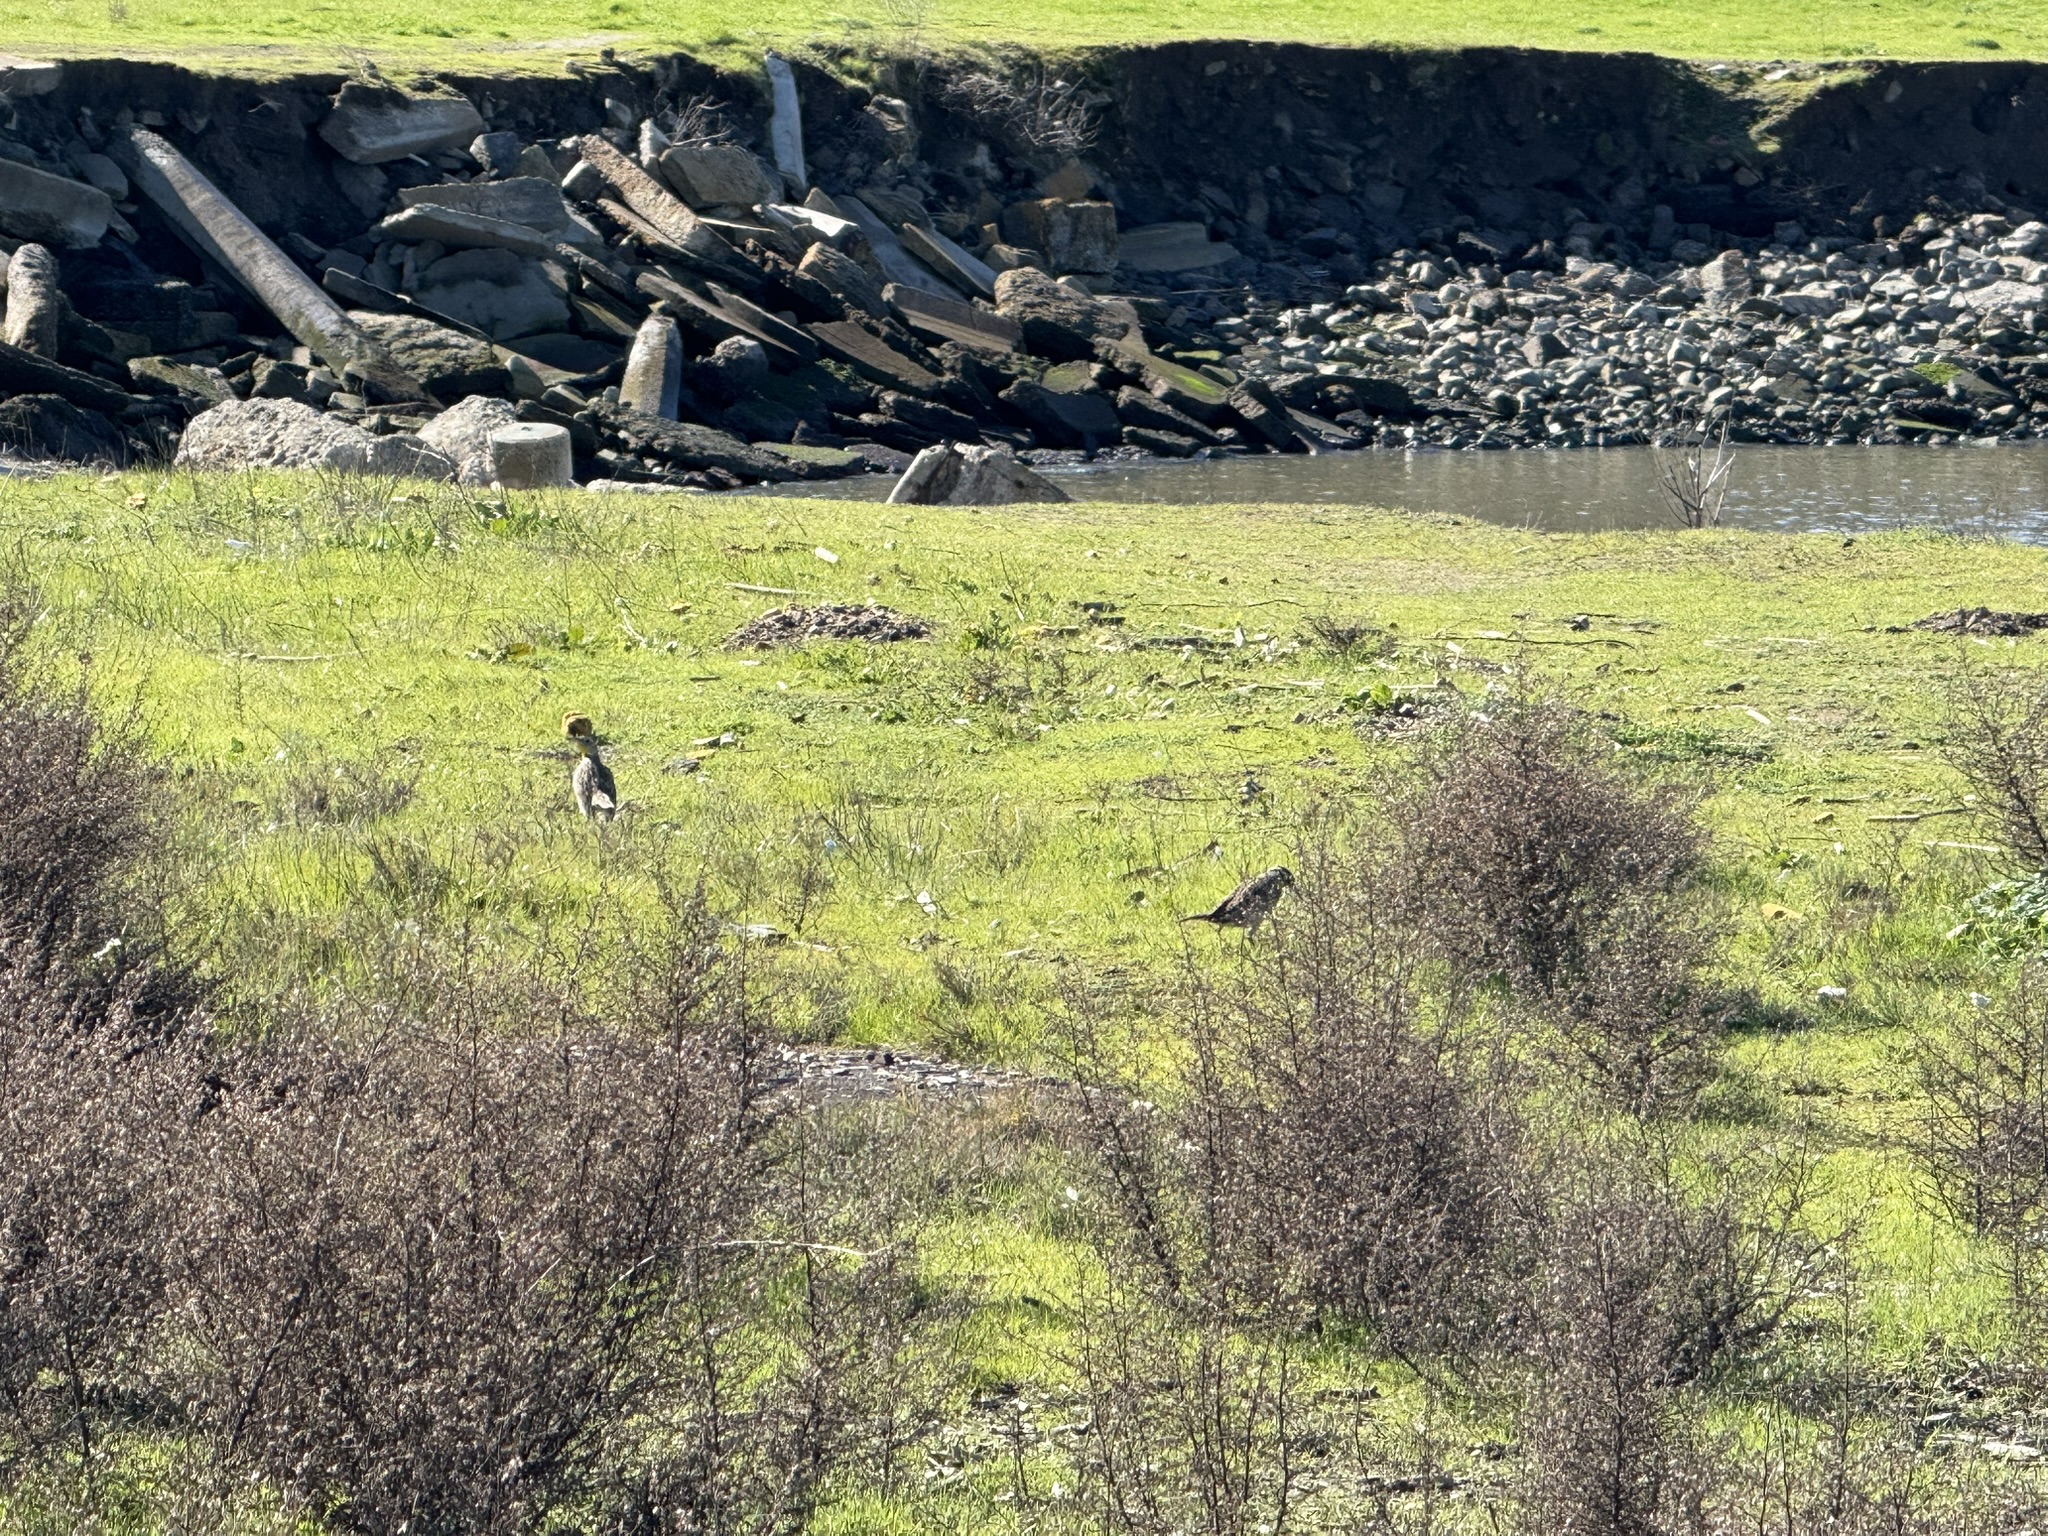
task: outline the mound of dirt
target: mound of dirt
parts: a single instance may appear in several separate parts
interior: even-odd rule
[[[1936,613],[1913,624],[1912,629],[1930,632],[1995,637],[2016,637],[2026,635],[2048,627],[2048,613],[2021,613],[1997,611],[1982,607],[1974,607]]]
[[[782,646],[794,646],[822,640],[884,643],[928,638],[933,629],[928,621],[881,606],[824,603],[813,606],[791,605],[769,611],[737,629],[725,642],[727,649],[766,649]]]

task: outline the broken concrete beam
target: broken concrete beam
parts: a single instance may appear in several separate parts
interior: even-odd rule
[[[903,285],[959,297],[957,291],[909,254],[893,230],[859,198],[849,195],[835,200],[840,209],[861,228],[887,280]]]
[[[775,176],[750,151],[733,144],[667,147],[657,160],[663,178],[685,202],[697,210],[717,206],[755,206],[775,200],[781,190]]]
[[[131,396],[96,377],[0,341],[0,393],[55,395],[83,408],[115,414],[131,404]]]
[[[892,490],[887,503],[901,505],[1008,505],[1022,503],[1068,502],[1072,499],[1065,491],[1014,458],[1008,449],[971,445],[938,444],[920,452]]]
[[[1167,274],[1208,269],[1239,259],[1239,251],[1227,242],[1211,240],[1207,226],[1194,220],[1142,226],[1122,231],[1119,238],[1119,259],[1122,265],[1142,273]]]
[[[628,356],[620,389],[620,405],[626,408],[670,420],[678,418],[684,351],[682,337],[674,319],[664,315],[652,315],[640,326]]]
[[[57,260],[44,246],[27,242],[18,248],[6,265],[6,279],[4,319],[0,319],[0,341],[36,355],[54,360],[59,353],[64,307]]]
[[[485,127],[481,115],[467,99],[459,96],[410,96],[393,88],[351,80],[336,94],[333,111],[319,124],[318,135],[345,159],[355,164],[370,165],[457,148],[469,144]]]
[[[1018,322],[1000,314],[992,314],[969,303],[892,283],[882,291],[886,303],[912,331],[940,343],[953,342],[983,352],[997,354],[1014,353],[1022,344],[1022,329]]]
[[[771,109],[769,132],[771,151],[775,164],[789,182],[793,193],[806,192],[809,184],[806,170],[800,100],[793,72],[785,57],[771,51],[765,55],[764,64],[770,87]]]
[[[809,334],[714,283],[704,283],[701,293],[659,272],[642,272],[636,281],[643,295],[667,302],[680,326],[716,341],[735,335],[758,341],[784,370],[817,359],[819,347]]]
[[[913,223],[906,223],[902,228],[902,240],[908,250],[948,280],[968,291],[990,299],[994,298],[995,271],[942,233]]]
[[[557,182],[528,174],[500,181],[433,184],[399,189],[396,197],[403,208],[427,204],[529,227],[559,242],[593,250],[602,250],[602,236],[570,208]]]
[[[234,274],[302,345],[368,398],[391,401],[424,399],[423,388],[357,325],[170,143],[148,130],[136,128],[114,138],[113,146],[137,186],[195,249]]]
[[[0,52],[0,97],[15,99],[47,94],[55,90],[61,79],[62,65],[56,62],[30,59]]]
[[[764,215],[776,215],[788,221],[790,225],[837,249],[844,250],[859,233],[859,227],[851,220],[827,211],[799,204],[774,203],[763,206]]]
[[[58,176],[0,157],[0,232],[22,240],[41,242],[69,249],[89,249],[99,244],[114,217],[113,203],[106,193],[83,182]]]
[[[866,270],[854,260],[831,246],[819,243],[806,252],[789,282],[796,292],[829,318],[839,318],[848,307],[882,320],[889,309],[882,289],[878,288]]]
[[[628,208],[682,255],[724,273],[740,271],[738,254],[686,206],[602,138],[592,134],[579,141],[584,163],[592,165]]]
[[[909,357],[897,351],[858,324],[847,320],[811,325],[809,331],[830,355],[851,367],[865,378],[886,388],[906,389],[916,394],[926,394],[939,387],[942,381]]]

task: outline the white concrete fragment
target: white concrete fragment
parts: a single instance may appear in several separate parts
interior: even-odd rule
[[[4,319],[0,319],[0,342],[54,361],[58,356],[63,307],[58,261],[44,246],[28,242],[17,249],[7,265]]]
[[[573,486],[572,438],[567,428],[548,423],[517,423],[492,430],[490,437],[497,483],[508,489],[536,489]]]
[[[770,147],[776,166],[789,181],[794,192],[803,193],[809,186],[805,163],[800,101],[793,71],[785,58],[771,51],[765,55],[765,66],[771,90]]]
[[[295,401],[276,399],[229,400],[194,416],[182,435],[174,461],[177,467],[209,470],[276,469],[321,469],[353,474],[447,480],[454,474],[454,462],[410,433],[376,436]]]
[[[937,444],[920,452],[887,498],[891,505],[1006,505],[1029,502],[1068,502],[1070,495],[1014,458],[1008,449],[975,445]]]
[[[624,408],[671,420],[678,419],[684,346],[678,325],[671,317],[656,314],[642,323],[629,352],[620,389],[620,403]]]

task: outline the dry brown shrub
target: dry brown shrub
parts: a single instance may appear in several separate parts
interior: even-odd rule
[[[1579,711],[1541,693],[1521,693],[1491,703],[1444,732],[1388,790],[1388,808],[1401,876],[1417,914],[1442,948],[1475,983],[1490,979],[1505,990],[1510,1014],[1531,1020],[1561,1061],[1625,1108],[1641,1113],[1685,1105],[1704,1082],[1716,1028],[1699,980],[1716,935],[1713,905],[1703,887],[1706,842],[1689,799],[1673,788],[1643,785],[1616,768],[1611,750]]]
[[[2048,871],[2048,694],[2034,670],[2012,669],[1965,673],[1950,690],[1945,758],[1975,791],[1980,809],[2009,856],[2028,872]]]

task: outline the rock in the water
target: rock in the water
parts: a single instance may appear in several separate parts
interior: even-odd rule
[[[1069,202],[1048,198],[1011,205],[1002,215],[1002,233],[1011,244],[1044,252],[1055,272],[1108,273],[1118,265],[1120,246],[1114,206],[1106,202]]]
[[[1155,396],[1128,386],[1120,388],[1115,398],[1115,412],[1128,429],[1168,433],[1190,439],[1196,445],[1217,443],[1218,439],[1206,425]]]
[[[530,261],[503,249],[471,249],[442,257],[420,274],[416,294],[420,303],[504,341],[533,333],[560,330],[570,321],[566,279],[549,263]]]
[[[1046,273],[1030,268],[1020,268],[999,274],[995,284],[998,312],[1019,324],[1026,349],[1059,362],[1092,359],[1097,340],[1119,341],[1130,325],[1105,304],[1062,286]]]
[[[1246,381],[1232,391],[1229,397],[1230,406],[1254,436],[1276,450],[1285,451],[1302,447],[1295,425],[1287,411],[1264,386]]]
[[[357,164],[378,164],[415,155],[427,155],[469,144],[485,126],[476,108],[461,96],[414,96],[361,81],[350,81],[342,86],[331,113],[319,126],[319,135],[345,159]]]
[[[667,315],[651,315],[640,327],[628,355],[620,391],[620,404],[628,409],[671,420],[678,417],[684,355],[683,341],[677,323]]]
[[[571,435],[565,427],[543,423],[516,423],[492,429],[489,440],[497,483],[509,489],[534,489],[567,487],[573,484]]]
[[[674,146],[659,156],[660,173],[677,194],[694,208],[721,206],[756,206],[780,196],[779,180],[751,152],[736,144]]]
[[[39,356],[54,359],[58,356],[63,314],[63,301],[57,260],[45,247],[34,243],[24,243],[7,263],[4,318],[0,320],[0,340]]]
[[[419,434],[421,441],[453,462],[456,482],[469,486],[488,486],[496,474],[491,444],[493,430],[512,425],[517,419],[514,407],[503,399],[472,394],[428,422]]]
[[[79,462],[120,462],[126,458],[126,445],[111,420],[97,411],[83,410],[54,395],[19,395],[0,404],[0,447],[32,456]]]
[[[301,403],[284,400],[234,400],[215,406],[192,419],[181,438],[174,461],[178,467],[200,469],[324,469],[348,473],[446,480],[456,468],[450,459],[411,434],[375,436],[355,426],[321,414]]]
[[[0,157],[0,232],[20,240],[38,241],[68,249],[88,249],[100,244],[114,216],[113,202],[104,191],[80,181],[55,175]]]
[[[446,400],[474,394],[502,395],[511,388],[508,370],[489,343],[417,316],[386,314],[365,310],[350,311],[350,318],[385,347],[392,357],[438,399]]]
[[[1070,502],[1067,493],[1019,461],[1007,449],[973,445],[938,444],[919,453],[887,498],[891,504],[928,505],[1004,505],[1028,502]]]
[[[1090,452],[1119,440],[1123,426],[1108,398],[1091,390],[1069,392],[1051,389],[1030,380],[1019,380],[1003,391],[1000,398],[1014,408],[1043,440],[1057,446],[1079,448]]]

